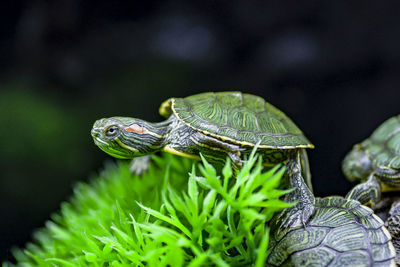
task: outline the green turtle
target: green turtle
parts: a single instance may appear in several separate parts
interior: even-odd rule
[[[355,145],[351,151],[345,157],[342,164],[342,169],[346,177],[351,181],[361,180],[361,183],[356,186],[348,193],[347,197],[359,200],[361,203],[366,204],[374,205],[379,202],[381,196],[381,192],[396,190],[400,190],[400,114],[387,120],[376,129],[369,138],[360,143]]]
[[[362,205],[355,200],[335,196],[315,199],[315,211],[303,225],[287,227],[282,221],[286,216],[290,216],[290,211],[284,215],[280,215],[271,222],[271,239],[269,252],[266,262],[266,266],[338,266],[383,266],[395,266],[395,259],[396,253],[391,241],[391,237],[382,220],[372,212],[370,208]]]
[[[286,195],[286,200],[291,202],[297,201],[301,196],[302,200],[286,224],[296,223],[297,219],[306,220],[313,210],[314,198],[311,191],[311,181],[307,156],[305,149],[314,147],[297,126],[281,111],[260,97],[235,91],[236,92],[211,92],[198,94],[182,98],[171,98],[163,102],[158,112],[167,119],[158,123],[152,123],[139,119],[127,117],[114,117],[102,119],[95,122],[91,133],[95,143],[104,151],[114,157],[125,159],[129,159],[146,155],[161,150],[181,156],[198,159],[200,153],[208,160],[214,162],[224,161],[228,156],[237,168],[241,166],[245,157],[257,146],[257,152],[262,155],[264,165],[274,165],[278,163],[289,163],[300,168],[302,172],[295,175],[290,174],[290,168],[286,168],[290,187],[296,188],[293,192]],[[306,185],[303,179],[307,181]]]

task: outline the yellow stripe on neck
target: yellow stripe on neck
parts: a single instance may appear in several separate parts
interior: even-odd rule
[[[385,184],[381,184],[381,191],[384,192],[400,191],[400,187],[396,187],[387,185]]]
[[[128,146],[123,143],[118,139],[114,140],[122,147],[135,153],[137,153],[139,150],[136,149]]]
[[[199,160],[201,158],[198,155],[190,154],[177,150],[173,148],[168,145],[166,145],[163,149],[163,151],[176,155],[184,157],[191,159]]]

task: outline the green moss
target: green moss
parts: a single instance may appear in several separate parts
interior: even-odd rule
[[[105,170],[89,184],[80,183],[76,185],[73,196],[70,201],[62,204],[60,212],[53,215],[43,228],[34,235],[35,242],[27,244],[26,249],[13,251],[19,266],[168,266],[205,266],[209,265],[226,266],[250,265],[263,266],[268,243],[268,230],[267,223],[275,212],[291,205],[278,199],[287,191],[277,189],[284,169],[277,166],[265,173],[257,157],[252,156],[234,178],[229,161],[222,170],[218,171],[204,160],[201,165],[184,159],[164,154],[160,157],[153,156],[153,163],[147,173],[141,177],[133,176],[129,173],[129,166],[125,161],[107,165]],[[2,266],[12,266],[9,262]]]

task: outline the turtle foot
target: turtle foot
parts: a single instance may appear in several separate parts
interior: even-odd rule
[[[300,226],[306,227],[307,222],[313,213],[315,208],[313,204],[309,204],[296,205],[295,207],[284,210],[281,214],[282,222],[280,227],[285,228],[292,228]]]
[[[131,174],[137,175],[141,175],[147,172],[147,171],[149,167],[150,156],[141,156],[143,157],[134,158],[131,163],[130,170]]]

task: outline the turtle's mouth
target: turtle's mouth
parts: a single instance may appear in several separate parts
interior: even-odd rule
[[[94,140],[95,144],[103,151],[112,156],[116,158],[123,159],[132,159],[133,157],[116,149],[110,144],[104,141],[97,137],[95,137]]]
[[[98,137],[95,137],[94,140],[95,144],[100,147],[104,146],[108,147],[109,145],[108,143],[102,140]]]

